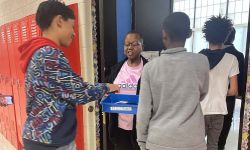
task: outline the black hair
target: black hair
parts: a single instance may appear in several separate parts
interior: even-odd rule
[[[227,45],[231,45],[233,42],[235,38],[236,31],[234,27],[233,27],[226,39],[224,44]]]
[[[42,31],[46,29],[50,26],[52,21],[55,16],[60,15],[62,16],[64,20],[71,19],[75,19],[74,12],[67,6],[63,3],[57,0],[48,0],[41,3],[40,4],[37,10],[36,17],[36,22],[38,26],[39,26]]]
[[[139,36],[139,41],[142,45],[143,43],[143,39],[140,33],[136,31],[133,30],[128,32],[127,33],[125,37],[128,37],[126,36],[130,34],[134,34],[138,36]],[[124,40],[125,40],[125,39],[124,38]]]
[[[190,21],[189,16],[182,12],[175,12],[166,17],[163,23],[163,30],[169,34],[171,40],[174,41],[185,41],[190,36],[191,32],[190,25]]]
[[[226,17],[222,17],[221,15],[217,16],[213,16],[207,21],[206,21],[204,26],[202,30],[202,31],[204,34],[204,36],[209,43],[215,44],[219,44],[224,43],[225,39],[226,41],[227,36],[232,29],[233,24],[231,20]]]

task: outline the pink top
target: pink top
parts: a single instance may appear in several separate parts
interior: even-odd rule
[[[122,67],[115,80],[114,79],[114,84],[119,84],[121,88],[120,90],[120,94],[124,94],[135,95],[136,93],[137,88],[137,84],[142,72],[143,66],[143,62],[141,59],[141,63],[138,66],[134,67],[129,67],[127,61],[124,63]],[[118,121],[118,127],[123,129],[126,130],[132,130],[133,128],[133,115],[127,114],[119,114]]]

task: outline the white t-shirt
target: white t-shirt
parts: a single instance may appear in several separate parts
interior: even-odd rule
[[[209,73],[209,89],[207,94],[205,98],[201,103],[203,114],[206,115],[221,114],[225,115],[228,113],[226,103],[226,98],[228,90],[229,82],[230,77],[232,77],[238,74],[239,74],[238,62],[236,57],[234,55],[227,53],[226,52],[222,59]]]

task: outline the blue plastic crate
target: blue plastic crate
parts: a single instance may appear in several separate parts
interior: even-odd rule
[[[101,100],[100,104],[102,105],[102,110],[103,112],[114,113],[133,114],[135,114],[137,113],[137,109],[139,96],[138,95],[134,95],[116,94],[111,94]]]

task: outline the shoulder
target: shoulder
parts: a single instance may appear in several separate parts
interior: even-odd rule
[[[232,64],[227,66],[231,66],[230,67],[235,65],[239,63],[238,62],[237,57],[232,54],[226,53],[225,54],[223,60],[225,65],[226,64]]]
[[[51,57],[55,58],[56,56],[61,57],[59,56],[64,57],[65,57],[63,52],[60,50],[49,46],[45,46],[40,48],[34,53],[33,57],[34,56],[43,57],[48,58],[46,57]]]
[[[159,60],[160,62],[161,57],[157,57],[155,58],[148,62],[148,60],[144,65],[143,70],[151,70],[149,69],[154,68],[159,65]]]
[[[36,61],[40,61],[46,63],[46,64],[49,63],[53,62],[53,64],[62,64],[62,66],[68,66],[69,62],[69,61],[65,56],[64,52],[59,49],[54,48],[49,46],[46,46],[42,47],[35,52],[33,56],[33,60]]]
[[[228,59],[229,60],[233,60],[237,59],[235,55],[229,53],[225,53],[224,57]]]
[[[119,62],[111,67],[111,70],[117,70],[121,68],[126,61],[126,59],[124,60]]]
[[[209,69],[209,65],[210,67],[209,62],[207,56],[204,55],[199,53],[198,54],[196,53],[187,52],[187,54],[186,55],[188,60],[187,60],[189,64],[193,66],[195,68],[199,70],[208,71]]]
[[[186,55],[189,60],[195,63],[199,63],[197,64],[204,63],[208,63],[208,59],[207,56],[204,55],[200,53],[197,53],[187,52]]]

